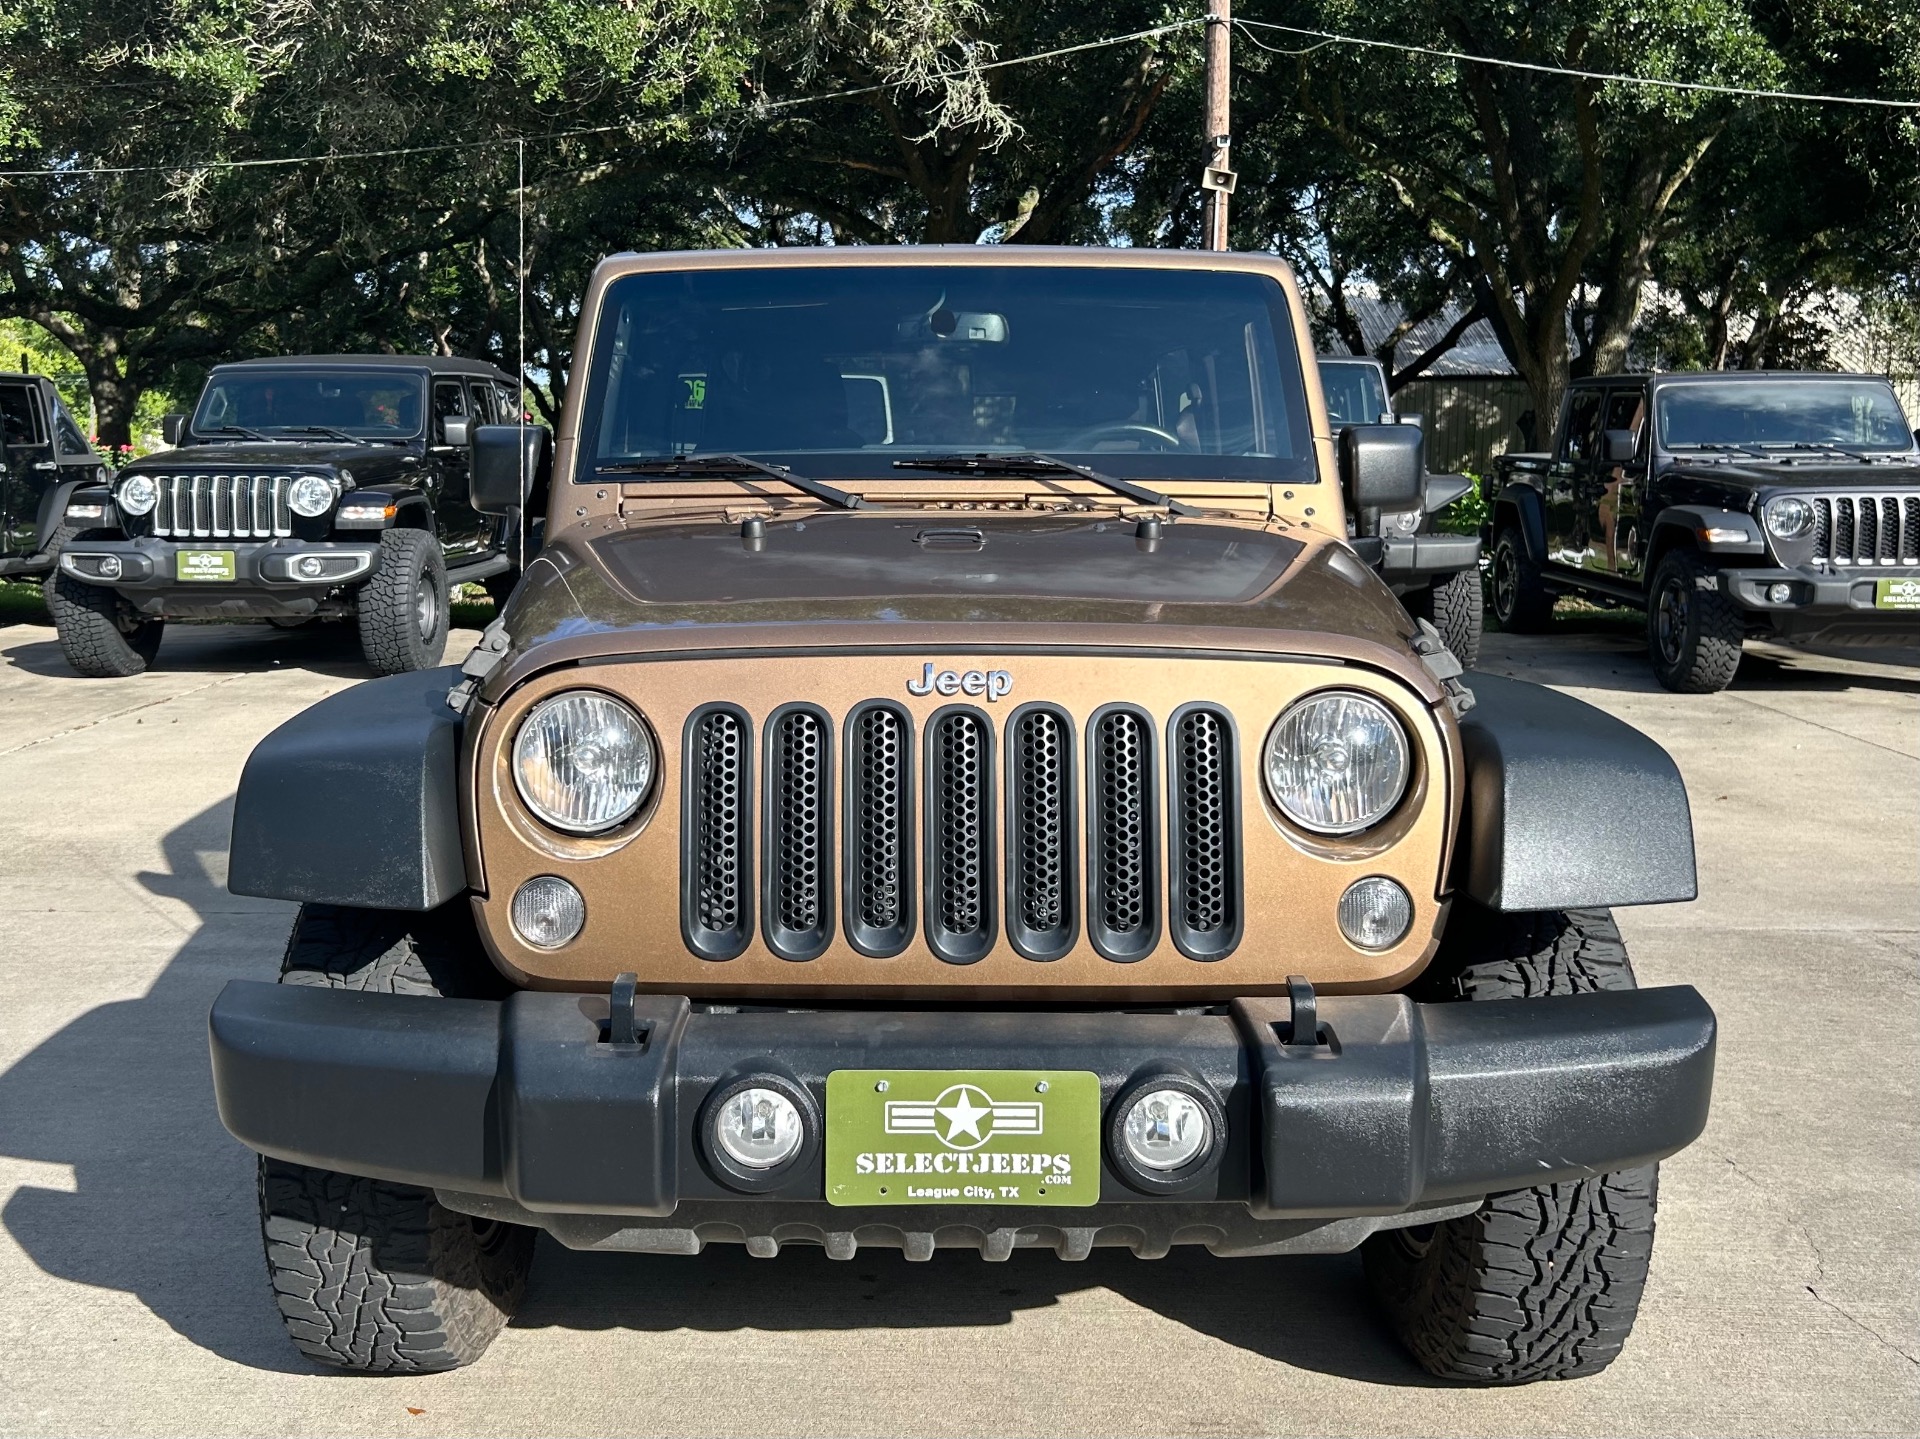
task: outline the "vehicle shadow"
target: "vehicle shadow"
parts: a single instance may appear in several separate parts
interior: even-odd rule
[[[0,1155],[72,1170],[70,1191],[53,1178],[20,1186],[0,1210],[0,1223],[35,1265],[60,1281],[132,1294],[183,1338],[235,1363],[276,1372],[314,1373],[284,1338],[265,1273],[257,1229],[253,1157],[220,1128],[211,1094],[205,1013],[224,982],[235,977],[269,979],[277,972],[292,907],[231,896],[223,886],[231,801],[204,810],[163,838],[166,869],[136,876],[148,893],[190,905],[200,924],[141,997],[100,1004],[80,1015],[0,1074]],[[740,1246],[716,1245],[697,1258],[572,1252],[543,1239],[518,1328],[660,1332],[752,1329],[786,1332],[1006,1325],[1018,1312],[1057,1304],[1064,1296],[1099,1286],[1194,1330],[1279,1362],[1370,1382],[1407,1386],[1432,1383],[1400,1351],[1367,1299],[1357,1256],[1223,1260],[1185,1249],[1154,1262],[1107,1250],[1080,1264],[1025,1250],[998,1265],[958,1251],[912,1266],[896,1251],[864,1250],[851,1262],[829,1261],[819,1249],[795,1246],[771,1260],[752,1259]]]
[[[316,622],[286,631],[266,623],[203,624],[177,621],[170,623],[150,673],[222,673],[279,668],[297,669],[334,678],[363,679],[373,676],[361,652],[355,625],[345,622]],[[12,644],[0,644],[0,660],[35,675],[67,679],[75,676],[56,639],[13,637]],[[473,639],[457,632],[449,638],[448,659],[463,653]]]
[[[1492,630],[1483,635],[1480,671],[1540,683],[1609,690],[1624,693],[1667,694],[1652,673],[1642,636],[1615,623],[1592,624],[1556,619],[1552,632],[1538,635],[1519,635]],[[1729,689],[1732,693],[1880,691],[1920,695],[1920,652],[1909,649],[1802,649],[1756,642],[1748,644]]]

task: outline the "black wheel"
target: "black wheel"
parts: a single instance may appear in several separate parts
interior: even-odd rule
[[[88,584],[56,570],[44,583],[43,593],[64,654],[72,668],[83,677],[99,678],[130,677],[144,672],[156,657],[165,627],[164,619],[143,617],[112,588]],[[109,531],[87,531],[75,536],[70,533],[61,539],[118,538]]]
[[[1382,1231],[1367,1239],[1362,1254],[1369,1281],[1398,1336],[1424,1368],[1439,1377],[1481,1385],[1505,1385],[1597,1374],[1617,1357],[1635,1321],[1652,1251],[1658,1170],[1652,1166],[1492,1196],[1476,1214],[1414,1229]],[[1420,982],[1421,998],[1483,1001],[1636,987],[1627,952],[1608,910],[1504,915],[1460,900],[1434,964]]]
[[[1545,588],[1540,565],[1529,557],[1519,529],[1509,524],[1497,537],[1491,563],[1492,577],[1491,609],[1502,629],[1514,633],[1539,633],[1549,628],[1554,598]]]
[[[389,675],[429,668],[439,663],[444,655],[449,623],[449,595],[444,556],[436,537],[420,530],[392,530],[381,534],[378,568],[358,592],[358,625],[363,655],[377,674]]]
[[[1479,658],[1484,617],[1483,587],[1479,569],[1475,567],[1433,582],[1425,588],[1407,594],[1403,602],[1410,613],[1432,623],[1449,649],[1465,668],[1475,668]]]
[[[368,1372],[429,1372],[459,1367],[477,1360],[511,1316],[523,1295],[537,1236],[532,1228],[474,1218],[445,1208],[429,1190],[263,1158],[259,1165],[259,1204],[269,1276],[289,1335],[301,1352],[324,1364]],[[504,982],[482,955],[462,900],[427,916],[305,905],[294,922],[280,983],[432,996],[481,997],[504,992]]]
[[[1730,684],[1738,668],[1745,632],[1745,618],[1719,587],[1718,573],[1690,549],[1669,550],[1656,566],[1649,589],[1647,617],[1649,655],[1656,676],[1665,687],[1676,692],[1698,694],[1718,692]]]

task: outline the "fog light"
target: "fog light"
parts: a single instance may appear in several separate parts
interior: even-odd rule
[[[118,556],[107,555],[99,558],[98,563],[98,572],[101,577],[107,579],[117,579],[123,574],[123,562]]]
[[[518,935],[531,946],[544,949],[556,949],[572,941],[582,930],[586,916],[584,900],[579,891],[566,880],[553,876],[538,876],[523,883],[514,895],[510,909],[512,926]]]
[[[297,561],[297,571],[302,577],[311,578],[318,578],[323,574],[325,567],[323,560],[316,556],[304,556]]]
[[[1413,906],[1407,892],[1394,880],[1381,876],[1372,876],[1357,881],[1342,895],[1337,908],[1338,924],[1345,937],[1359,948],[1373,950],[1389,948],[1405,936],[1413,921]]]
[[[782,1092],[768,1087],[748,1087],[726,1097],[716,1109],[711,1124],[711,1141],[722,1156],[744,1169],[760,1173],[784,1165],[797,1154],[805,1138],[804,1120],[796,1104]]]
[[[1793,595],[1792,586],[1788,583],[1781,583],[1771,584],[1766,595],[1771,603],[1784,605],[1791,602]]]
[[[1179,1089],[1153,1089],[1142,1094],[1128,1109],[1121,1125],[1121,1139],[1129,1160],[1151,1174],[1167,1174],[1187,1166],[1206,1153],[1212,1142],[1212,1126],[1205,1108],[1191,1095]]]

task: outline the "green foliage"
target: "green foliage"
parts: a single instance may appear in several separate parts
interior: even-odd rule
[[[1436,515],[1434,525],[1441,532],[1457,534],[1481,534],[1492,519],[1492,507],[1488,495],[1486,478],[1469,471],[1462,471],[1463,476],[1473,482],[1474,488]]]

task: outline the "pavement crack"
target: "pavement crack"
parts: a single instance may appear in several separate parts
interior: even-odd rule
[[[1920,1358],[1910,1353],[1836,1302],[1821,1294],[1814,1286],[1809,1284],[1805,1287],[1808,1294],[1910,1365],[1920,1368]]]
[[[233,674],[181,691],[109,712],[50,734],[37,737],[0,750],[0,758],[89,730],[112,720],[154,708],[246,678],[246,674]]]
[[[1738,702],[1774,715],[1819,729],[1843,739],[1872,747],[1910,762],[1920,761],[1920,757],[1874,740],[1865,738],[1806,717],[1762,703],[1742,694],[1730,693],[1729,697]]]

